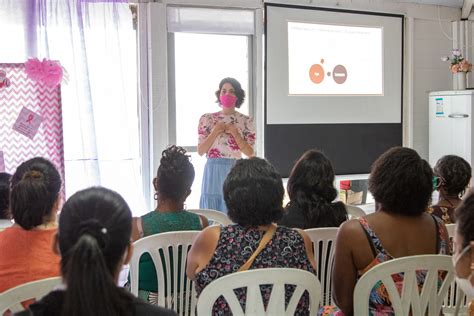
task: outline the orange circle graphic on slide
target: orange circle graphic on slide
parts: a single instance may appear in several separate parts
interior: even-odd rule
[[[319,64],[315,64],[311,66],[309,70],[309,75],[312,82],[316,84],[320,84],[324,79],[324,71],[323,67]]]

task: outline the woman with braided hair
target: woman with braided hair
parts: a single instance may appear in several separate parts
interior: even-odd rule
[[[140,238],[164,232],[178,231],[201,230],[209,225],[206,217],[184,210],[184,202],[191,192],[191,187],[194,180],[195,173],[194,168],[190,161],[190,157],[185,150],[181,147],[173,145],[163,151],[156,177],[152,180],[155,191],[155,200],[157,200],[157,206],[155,210],[148,213],[139,218],[134,218],[132,237],[134,241]],[[139,277],[139,297],[156,304],[158,283],[155,266],[150,255],[147,253],[140,258]]]
[[[285,213],[279,224],[287,227],[304,229],[324,227],[339,227],[342,223],[348,219],[346,208],[342,202],[333,202],[337,196],[337,192],[334,186],[335,174],[331,163],[327,157],[319,151],[315,150],[309,150],[303,154],[292,169],[287,185],[287,189],[290,199],[285,209]]]
[[[19,315],[52,316],[110,316],[147,315],[168,316],[176,314],[160,307],[150,305],[132,295],[124,289],[117,286],[119,274],[123,265],[128,263],[132,255],[131,232],[132,219],[131,212],[127,204],[119,194],[106,188],[93,187],[78,192],[69,198],[62,210],[59,221],[59,228],[55,243],[55,248],[61,255],[61,271],[63,282],[62,286],[54,290],[37,302],[31,305],[29,311],[24,311]]]
[[[439,192],[439,199],[438,203],[428,208],[428,212],[438,217],[443,220],[445,224],[455,223],[456,222],[454,209],[462,202],[461,198],[467,187],[471,178],[471,167],[467,161],[460,157],[455,155],[446,155],[438,160],[434,168],[434,186]]]
[[[61,178],[57,170],[51,162],[43,158],[37,157],[24,162],[19,166],[11,179],[10,208],[15,224],[0,232],[0,293],[21,284],[49,277],[59,276],[59,256],[52,251],[52,244],[57,231],[56,216],[60,199]]]

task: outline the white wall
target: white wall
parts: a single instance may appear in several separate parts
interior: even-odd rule
[[[428,91],[435,90],[452,90],[452,82],[448,64],[441,61],[441,57],[448,55],[453,46],[452,41],[444,36],[441,27],[447,35],[452,35],[451,21],[461,19],[461,9],[405,3],[398,3],[394,0],[316,0],[296,1],[268,0],[267,3],[274,3],[313,6],[401,14],[406,15],[405,32],[404,83],[404,145],[415,148],[423,158],[428,158],[428,122],[427,118],[428,100]]]
[[[425,19],[415,19],[414,32],[414,43],[413,92],[413,148],[417,150],[422,157],[428,160],[428,91],[439,90],[448,90],[452,89],[452,76],[448,68],[448,63],[439,61],[441,56],[446,56],[452,48],[452,41],[446,38],[440,31],[439,22]],[[442,27],[446,30],[451,30],[451,22],[442,22]]]

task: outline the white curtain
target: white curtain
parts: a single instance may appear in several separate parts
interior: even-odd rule
[[[138,113],[137,100],[137,64],[136,33],[133,27],[132,15],[127,1],[67,0],[0,0],[0,62],[24,62],[29,57],[47,58],[60,61],[67,71],[69,82],[62,85],[62,98],[65,153],[66,193],[68,197],[78,190],[91,186],[100,185],[117,191],[126,199],[134,213],[143,213],[145,206],[142,187]]]

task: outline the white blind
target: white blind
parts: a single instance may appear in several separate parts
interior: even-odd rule
[[[167,8],[168,24],[168,32],[210,33],[244,35],[254,35],[255,15],[253,10],[227,9],[203,8],[177,7],[171,6]]]

